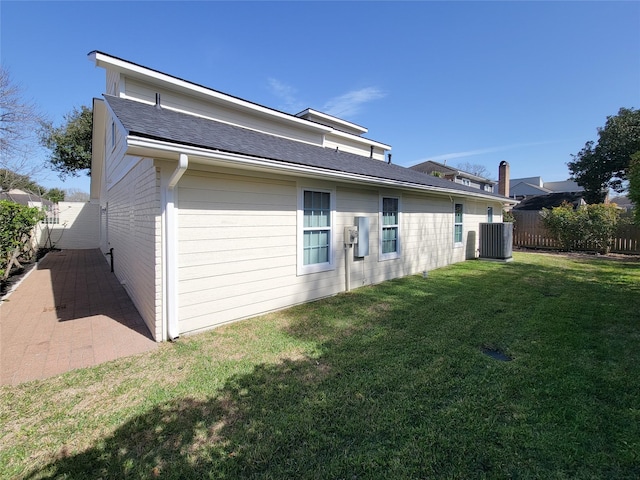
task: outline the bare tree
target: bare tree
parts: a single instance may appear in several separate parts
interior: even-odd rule
[[[90,200],[90,195],[82,190],[75,188],[66,189],[65,201],[85,202]]]
[[[0,66],[0,168],[22,176],[32,177],[41,170],[41,166],[34,163],[34,152],[39,145],[36,133],[42,124],[44,119],[33,102],[23,99],[23,92],[19,85],[15,84],[6,68]]]
[[[470,173],[479,177],[487,178],[487,179],[491,178],[491,173],[484,165],[478,164],[473,164],[469,162],[462,162],[455,165],[458,169],[465,172]]]

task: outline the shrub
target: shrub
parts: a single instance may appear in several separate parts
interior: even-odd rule
[[[25,206],[6,200],[0,200],[0,278],[6,279],[9,276],[12,264],[21,253],[30,247],[30,241],[34,226],[45,217],[43,212],[36,207],[31,207]]]
[[[613,236],[616,231],[620,215],[620,211],[615,204],[593,204],[580,208],[584,211],[586,218],[586,230],[588,234],[588,240],[602,253],[606,254],[610,252]]]
[[[543,209],[542,215],[543,219],[543,224],[550,234],[562,244],[562,248],[568,251],[580,246],[584,248],[594,248],[602,253],[609,253],[611,247],[612,239],[617,227],[620,213],[616,206],[611,204],[594,204],[573,208],[572,204],[565,202],[561,205],[550,209]]]

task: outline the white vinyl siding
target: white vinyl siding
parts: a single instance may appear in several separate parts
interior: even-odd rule
[[[400,199],[397,197],[391,197],[381,196],[380,201],[380,259],[385,260],[397,258],[400,253]]]
[[[180,332],[184,333],[206,328],[302,302],[292,299],[296,282],[296,184],[290,181],[220,173],[204,173],[185,174],[178,185],[179,229],[179,295],[178,299]]]

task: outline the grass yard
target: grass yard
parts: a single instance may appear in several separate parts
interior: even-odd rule
[[[157,351],[46,380],[0,389],[0,478],[130,479],[145,478],[280,479],[367,479],[472,478],[607,479],[640,478],[640,262],[552,255],[516,253],[514,263],[468,262],[430,272],[427,278],[411,276],[246,321],[161,346]],[[482,352],[486,349],[504,353],[512,361],[500,361]]]

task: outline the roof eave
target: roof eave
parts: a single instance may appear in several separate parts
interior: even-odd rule
[[[270,159],[239,154],[153,139],[130,134],[127,138],[127,153],[132,155],[177,160],[182,153],[190,156],[190,163],[213,164],[221,164],[253,170],[266,170],[281,173],[287,173],[310,177],[328,178],[353,183],[382,186],[393,188],[427,192],[440,195],[477,198],[511,205],[515,205],[519,202],[506,197],[502,198],[497,196],[446,188],[352,173]]]

